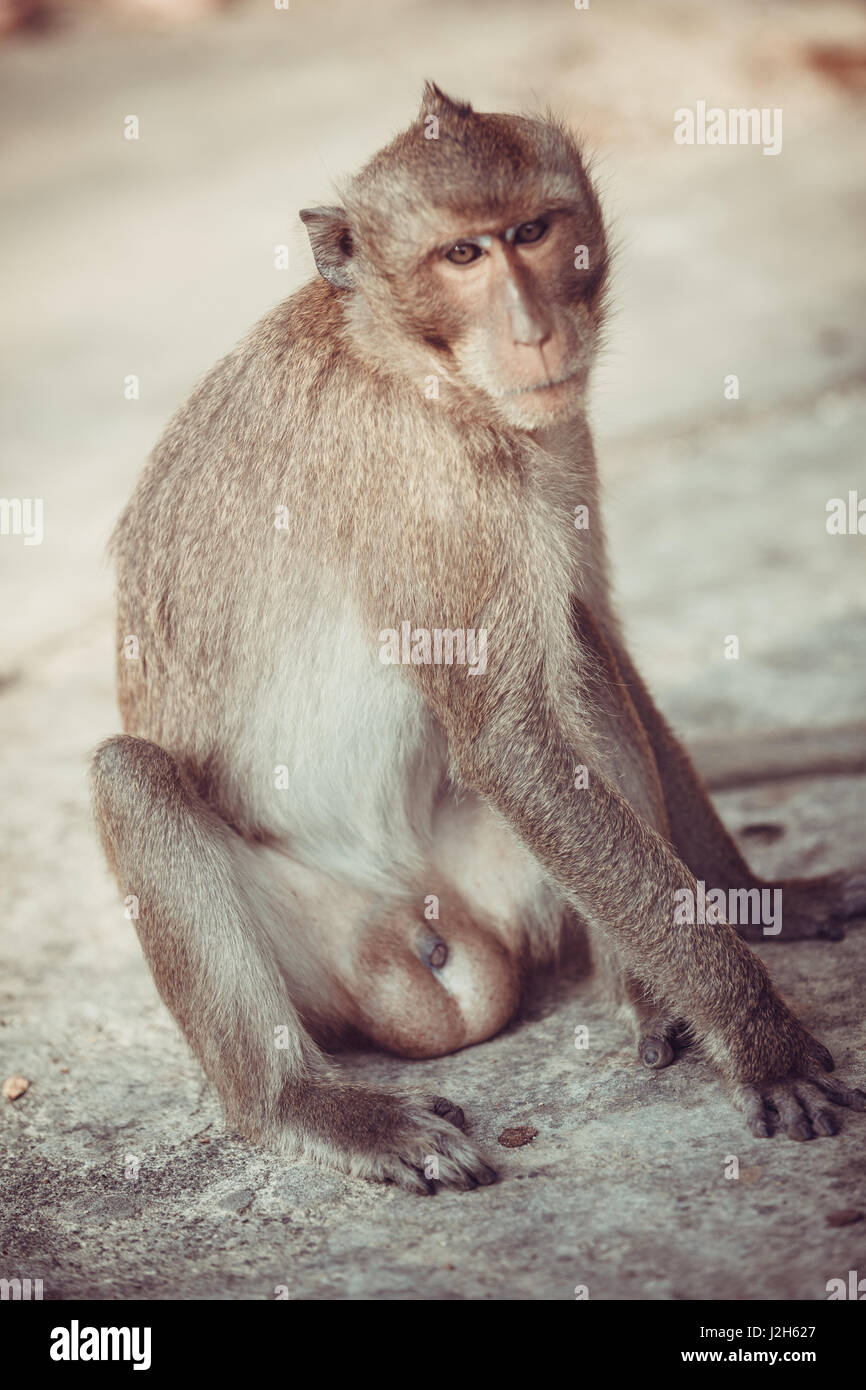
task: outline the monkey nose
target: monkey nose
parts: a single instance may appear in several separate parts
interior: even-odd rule
[[[550,328],[543,320],[524,310],[512,310],[511,323],[513,345],[540,348],[547,343],[551,335]]]

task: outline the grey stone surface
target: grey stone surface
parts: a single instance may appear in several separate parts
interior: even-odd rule
[[[407,117],[426,75],[490,108],[554,101],[602,151],[601,170],[621,243],[609,350],[594,399],[612,550],[626,626],[660,702],[688,737],[864,717],[864,538],[826,535],[825,500],[866,484],[863,468],[863,179],[850,158],[863,109],[854,93],[819,76],[807,56],[816,41],[863,42],[859,7],[768,6],[622,3],[579,13],[554,3],[472,6],[379,0],[375,7],[323,3],[275,17],[248,6],[192,29],[147,34],[82,27],[0,50],[5,145],[0,176],[13,209],[3,234],[0,287],[5,307],[2,494],[45,497],[46,539],[40,548],[2,537],[2,843],[0,847],[0,1073],[28,1077],[30,1090],[0,1107],[0,1277],[43,1277],[47,1298],[273,1298],[276,1286],[308,1299],[569,1299],[579,1283],[595,1298],[823,1298],[827,1279],[864,1265],[865,1223],[828,1227],[829,1212],[866,1206],[864,1117],[850,1117],[840,1137],[805,1145],[748,1139],[708,1065],[687,1056],[659,1076],[641,1071],[581,965],[535,988],[522,1019],[493,1041],[442,1061],[409,1064],[370,1053],[343,1059],[350,1074],[448,1094],[498,1161],[502,1181],[492,1189],[420,1200],[255,1152],[223,1132],[216,1103],[157,996],[95,845],[83,787],[88,749],[118,726],[111,685],[113,631],[104,541],[144,456],[174,403],[259,313],[309,274],[309,256],[292,229],[296,207],[329,197],[331,176],[353,167]],[[864,862],[864,778],[804,779],[720,795],[719,806],[759,869],[799,873]],[[864,1085],[866,934],[855,927],[844,942],[761,946],[782,989],[835,1054],[840,1072]],[[784,106],[786,138],[777,160],[753,150],[675,150],[670,135],[673,108],[698,100]],[[523,1123],[539,1131],[526,1148],[503,1149],[496,1136]],[[119,131],[128,110],[141,115],[143,141],[130,147]],[[272,246],[290,241],[290,273],[272,270]],[[126,373],[141,374],[142,400],[123,401]],[[740,375],[740,401],[723,400],[723,377]],[[740,637],[740,660],[723,659],[726,635]],[[590,1048],[574,1049],[575,1026],[589,1027]],[[740,1159],[739,1181],[723,1177],[728,1155]]]

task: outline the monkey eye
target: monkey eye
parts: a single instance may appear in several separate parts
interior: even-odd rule
[[[478,259],[482,254],[481,248],[473,243],[459,243],[450,249],[446,254],[446,259],[457,265],[467,265]]]
[[[514,235],[514,243],[529,244],[541,240],[548,229],[548,222],[543,218],[520,225]]]

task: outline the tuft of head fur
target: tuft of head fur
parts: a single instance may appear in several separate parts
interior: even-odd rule
[[[424,85],[418,119],[423,120],[427,115],[432,114],[439,116],[447,114],[456,116],[461,114],[465,116],[473,114],[473,109],[470,103],[454,99],[449,96],[434,82],[428,79]]]
[[[373,255],[376,240],[387,239],[390,249],[402,245],[411,257],[424,233],[435,234],[436,214],[447,210],[467,219],[520,216],[529,201],[540,199],[555,203],[576,200],[585,205],[588,219],[600,222],[600,210],[575,139],[565,126],[551,117],[476,112],[470,104],[450,98],[435,83],[426,83],[417,119],[376,155],[345,185],[343,199],[349,222],[358,241]],[[426,118],[432,115],[439,122],[434,137]]]

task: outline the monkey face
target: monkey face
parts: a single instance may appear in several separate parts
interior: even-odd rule
[[[429,258],[425,267],[453,363],[461,380],[492,400],[510,425],[532,430],[582,410],[587,379],[597,343],[599,321],[592,309],[592,293],[599,283],[581,263],[587,246],[579,247],[580,208],[546,206],[507,226],[499,219],[458,229],[458,222]]]
[[[485,409],[512,426],[532,430],[580,412],[601,324],[607,253],[600,207],[572,136],[553,120],[476,113],[428,84],[417,121],[367,165],[346,189],[345,207],[302,211],[320,273],[338,289],[353,291],[346,313],[362,349],[404,373],[437,371],[462,394],[484,399]]]

